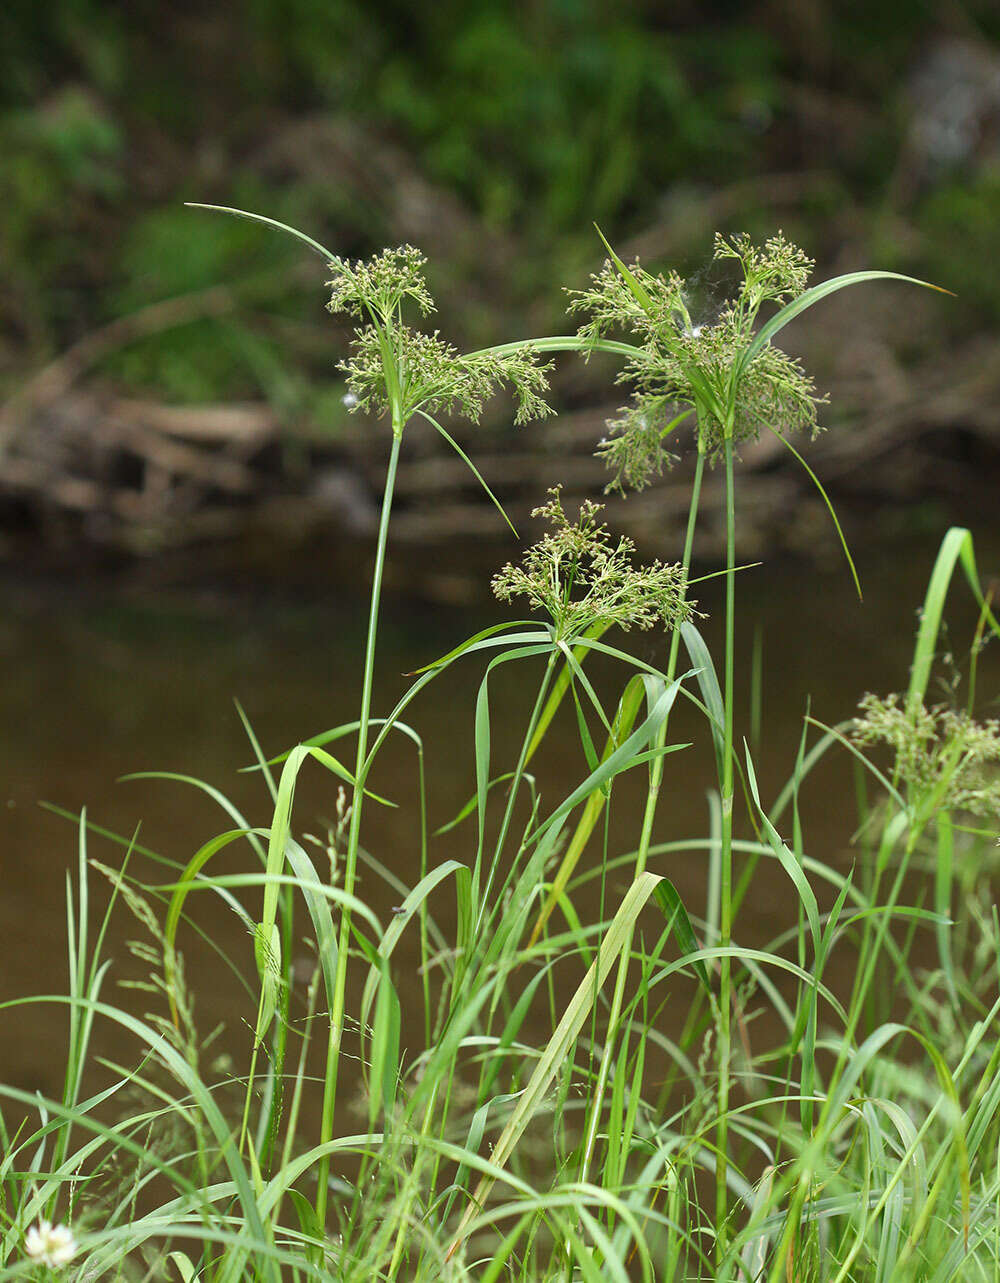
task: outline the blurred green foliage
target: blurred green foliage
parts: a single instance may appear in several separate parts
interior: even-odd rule
[[[124,346],[104,367],[117,378],[179,401],[266,393],[289,405],[298,397],[277,356],[297,325],[301,366],[330,376],[331,366],[309,329],[319,323],[315,301],[292,288],[296,252],[248,225],[187,212],[185,198],[248,206],[317,231],[346,253],[366,254],[382,236],[383,178],[364,173],[365,138],[405,156],[427,191],[460,201],[473,225],[513,246],[491,283],[490,309],[502,310],[593,264],[593,220],[617,237],[672,219],[715,191],[768,174],[827,170],[831,181],[806,193],[784,225],[820,256],[839,240],[829,229],[841,208],[884,212],[906,136],[906,78],[927,45],[950,30],[929,4],[757,4],[579,0],[440,0],[422,5],[354,0],[246,0],[231,7],[145,0],[115,6],[103,0],[12,0],[0,9],[0,248],[5,284],[0,310],[0,390],[96,326],[160,300],[228,284],[240,298],[240,322],[193,321]],[[910,237],[900,255],[964,293],[971,308],[993,320],[1000,312],[1000,286],[978,269],[1000,218],[1000,185],[995,158],[985,169],[949,171],[908,200]],[[351,164],[278,145],[297,121],[348,122],[365,134]],[[961,20],[987,46],[1000,41],[1000,15],[991,0],[964,3]],[[743,203],[742,225],[774,230],[767,186]],[[470,290],[466,326],[474,332],[484,299]]]
[[[946,281],[958,297],[958,307],[994,322],[1000,321],[1000,277],[995,271],[984,270],[984,266],[995,262],[1000,221],[1000,167],[986,171],[971,182],[952,182],[941,186],[928,195],[918,211],[918,222],[926,255],[936,271],[936,279]]]

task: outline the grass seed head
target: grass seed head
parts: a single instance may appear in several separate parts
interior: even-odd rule
[[[593,344],[615,329],[631,334],[642,350],[625,365],[619,381],[633,387],[633,400],[609,426],[609,435],[597,452],[616,473],[609,489],[642,488],[674,460],[662,442],[679,408],[692,407],[697,413],[698,449],[715,458],[727,442],[755,440],[766,425],[782,435],[794,431],[818,432],[817,407],[823,400],[799,362],[767,342],[750,360],[746,359],[760,308],[766,303],[783,305],[804,292],[814,262],[780,233],[757,247],[745,233],[728,238],[716,235],[714,258],[736,260],[743,278],[715,321],[694,325],[685,301],[686,283],[673,271],[664,276],[648,273],[637,261],[628,268],[630,282],[610,259],[591,279],[590,289],[571,292],[570,311],[590,317],[578,330],[579,337]]]
[[[1000,819],[1000,721],[993,718],[980,723],[966,713],[943,707],[928,708],[921,704],[911,711],[906,708],[904,697],[896,694],[881,697],[868,693],[859,703],[860,714],[852,729],[852,738],[860,745],[884,744],[894,753],[896,774],[906,787],[912,803],[919,807],[921,801],[935,799],[935,809],[964,810],[982,817]]]
[[[407,298],[416,304],[422,315],[427,315],[436,309],[427,287],[423,269],[427,260],[419,250],[408,244],[397,248],[383,250],[366,261],[335,260],[329,264],[334,277],[328,282],[332,292],[327,307],[332,312],[341,312],[360,318],[376,313],[383,320],[391,316]]]
[[[516,596],[526,596],[531,606],[550,614],[558,639],[579,635],[592,626],[650,629],[659,619],[668,628],[677,627],[695,612],[686,597],[686,582],[682,567],[658,562],[639,568],[630,563],[635,544],[624,536],[615,543],[605,524],[597,520],[603,506],[587,499],[581,504],[576,521],[571,523],[563,509],[559,486],[549,490],[549,502],[535,509],[531,516],[547,518],[553,528],[526,551],[519,567],[509,563],[493,578],[492,587],[498,599],[509,602]]]
[[[345,402],[349,410],[378,415],[390,413],[394,406],[402,423],[417,413],[458,415],[478,424],[486,402],[505,384],[511,387],[516,406],[515,422],[520,424],[552,413],[544,398],[552,363],[540,362],[530,347],[507,353],[486,351],[463,356],[436,331],[429,334],[404,324],[401,313],[407,299],[425,316],[436,309],[423,276],[425,257],[409,245],[380,253],[366,262],[334,262],[328,310],[345,313],[366,322],[355,329],[351,356],[337,366],[345,373],[349,392]]]

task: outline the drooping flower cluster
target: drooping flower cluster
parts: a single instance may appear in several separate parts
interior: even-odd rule
[[[365,262],[333,261],[329,311],[345,313],[367,322],[355,330],[352,357],[340,363],[353,398],[350,408],[380,415],[395,410],[403,423],[417,413],[458,413],[473,422],[479,421],[484,405],[504,384],[509,384],[515,396],[517,424],[552,413],[544,398],[552,363],[539,363],[534,352],[525,347],[509,353],[485,352],[464,356],[438,336],[413,329],[401,321],[402,304],[409,299],[425,317],[435,309],[424,278],[425,257],[411,245],[384,251]]]
[[[576,521],[571,523],[563,510],[559,486],[549,489],[550,501],[534,510],[531,516],[547,518],[553,528],[524,553],[521,566],[508,564],[494,578],[491,585],[497,598],[506,602],[519,595],[527,597],[531,606],[549,613],[558,639],[579,635],[592,626],[650,629],[659,619],[668,627],[676,627],[694,614],[693,605],[687,600],[685,575],[681,566],[657,562],[638,568],[630,563],[635,544],[624,536],[614,543],[607,526],[596,519],[603,506],[589,500],[583,501]]]
[[[678,417],[670,413],[675,404],[668,398],[657,394],[643,395],[637,392],[631,401],[620,408],[618,418],[607,420],[608,435],[599,442],[595,453],[615,475],[606,488],[624,494],[626,486],[639,492],[660,475],[665,467],[672,467],[679,457],[667,449],[665,442],[672,425],[677,425]]]
[[[635,337],[641,350],[628,360],[618,380],[633,387],[632,399],[609,424],[609,434],[597,452],[616,473],[608,489],[642,488],[672,460],[663,439],[678,425],[678,409],[690,408],[696,414],[699,449],[716,456],[727,440],[735,443],[755,439],[765,425],[782,435],[795,430],[818,431],[816,407],[822,400],[798,361],[766,341],[750,356],[759,309],[766,303],[785,304],[804,292],[813,262],[779,233],[756,247],[747,235],[715,239],[714,259],[735,259],[744,279],[713,323],[693,324],[686,301],[686,284],[674,271],[665,276],[648,274],[637,262],[628,267],[608,261],[586,290],[571,292],[570,311],[590,316],[577,333],[593,345],[615,329]]]
[[[1000,720],[976,721],[966,713],[940,707],[927,709],[923,704],[908,710],[904,698],[894,694],[882,697],[867,693],[859,703],[860,715],[855,721],[851,736],[860,745],[885,744],[895,756],[895,774],[907,790],[912,805],[933,805],[934,809],[964,810],[982,817],[1000,817]]]

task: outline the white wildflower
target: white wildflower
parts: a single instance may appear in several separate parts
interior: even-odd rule
[[[52,1268],[58,1268],[69,1263],[77,1253],[78,1246],[69,1227],[60,1224],[53,1226],[49,1221],[42,1219],[37,1226],[30,1227],[25,1236],[25,1250],[29,1258],[37,1262],[41,1262]]]

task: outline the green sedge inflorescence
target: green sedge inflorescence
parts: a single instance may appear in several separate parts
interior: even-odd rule
[[[965,811],[986,818],[1000,818],[1000,720],[976,721],[968,713],[945,707],[928,708],[922,703],[908,709],[904,697],[896,694],[881,697],[868,693],[861,699],[851,736],[860,745],[884,744],[895,756],[894,771],[899,781],[905,786],[912,806]]]
[[[345,313],[365,322],[355,330],[352,356],[339,364],[354,399],[350,408],[377,415],[394,413],[400,425],[420,412],[457,414],[477,424],[487,401],[505,384],[510,386],[516,402],[515,422],[519,424],[553,413],[545,400],[551,363],[541,363],[529,347],[510,353],[482,352],[463,356],[436,331],[429,334],[407,325],[402,320],[403,305],[408,302],[424,317],[436,310],[424,276],[425,257],[419,250],[409,245],[385,250],[366,261],[332,260],[328,311]]]
[[[747,235],[716,236],[713,258],[737,261],[743,280],[712,323],[694,324],[688,307],[686,282],[675,272],[652,275],[635,262],[630,266],[609,259],[584,290],[571,290],[570,312],[588,315],[577,335],[594,346],[613,330],[630,334],[639,343],[617,380],[633,389],[631,398],[608,425],[608,435],[597,452],[615,473],[608,489],[641,489],[674,460],[664,441],[691,412],[696,413],[698,450],[717,457],[727,440],[734,443],[756,439],[765,426],[782,435],[795,430],[818,432],[817,407],[823,400],[799,362],[767,341],[751,352],[759,310],[766,304],[785,305],[805,291],[814,262],[779,233],[757,247]]]
[[[559,486],[550,488],[548,502],[533,510],[532,516],[547,519],[553,528],[525,552],[520,567],[509,563],[493,578],[492,587],[498,599],[509,602],[515,596],[525,596],[533,608],[543,610],[551,617],[557,638],[579,635],[592,626],[650,629],[659,620],[672,629],[694,615],[693,604],[686,599],[686,580],[682,566],[657,562],[637,568],[630,562],[635,543],[623,536],[615,543],[606,525],[597,519],[604,506],[585,499],[574,523],[564,513]]]

